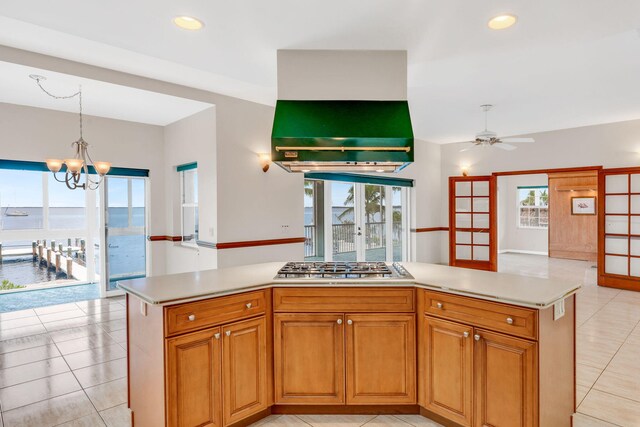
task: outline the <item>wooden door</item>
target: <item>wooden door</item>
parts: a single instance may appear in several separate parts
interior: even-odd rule
[[[476,176],[474,177],[449,177],[449,265],[454,266],[493,271],[497,271],[497,234],[496,207],[496,176]]]
[[[220,328],[213,328],[201,332],[197,332],[166,340],[166,381],[167,403],[167,425],[181,427],[191,427],[195,426],[210,427],[218,427],[222,426],[220,405],[221,399],[221,385]]]
[[[260,411],[264,410],[267,406],[267,359],[266,320],[264,316],[251,320],[238,322],[223,327],[223,339],[222,348],[224,425],[230,425]]]
[[[275,402],[282,404],[344,404],[344,335],[343,314],[274,314],[274,366]]]
[[[537,416],[538,407],[537,374],[538,367],[537,356],[537,343],[483,330],[475,330],[474,341],[475,412],[475,427],[493,426],[508,427],[532,427],[538,425]]]
[[[415,315],[411,314],[348,314],[346,318],[346,388],[347,392],[346,399],[347,404],[405,404],[416,403],[416,373]]]
[[[472,422],[473,404],[473,384],[472,380],[473,366],[473,328],[469,326],[425,316],[423,320],[424,324],[423,350],[424,358],[424,376],[421,380],[424,385],[427,409],[463,426],[470,426]]]
[[[598,201],[599,214],[598,219],[598,285],[640,291],[640,168],[625,168],[623,169],[605,169],[600,171],[598,187],[599,194]]]

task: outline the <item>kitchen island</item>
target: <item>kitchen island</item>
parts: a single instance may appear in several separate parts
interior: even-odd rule
[[[446,425],[473,426],[570,426],[575,406],[575,295],[579,284],[421,263],[402,263],[412,277],[384,278],[274,278],[284,263],[263,264],[130,280],[118,284],[127,294],[129,405],[134,426],[244,426],[271,413],[419,413]]]

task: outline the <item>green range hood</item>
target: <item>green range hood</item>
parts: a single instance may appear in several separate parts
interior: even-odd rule
[[[414,161],[414,140],[408,105],[407,101],[308,101],[278,100],[276,106],[272,135],[272,161],[290,172],[396,172]]]

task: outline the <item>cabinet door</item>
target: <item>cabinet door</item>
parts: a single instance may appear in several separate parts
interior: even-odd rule
[[[211,329],[166,340],[166,376],[167,398],[167,425],[181,427],[221,427],[221,411],[220,406],[221,384],[220,327]]]
[[[482,330],[475,330],[474,367],[475,372],[476,396],[475,426],[524,427],[537,426],[537,343]]]
[[[275,402],[283,404],[344,404],[344,341],[343,314],[275,314],[274,319],[274,364]]]
[[[421,339],[424,353],[424,369],[425,377],[420,380],[424,383],[427,409],[461,425],[470,426],[472,421],[473,403],[472,393],[473,351],[473,329],[469,326],[425,316],[424,321],[424,335]]]
[[[382,315],[376,314],[350,314],[346,316],[347,322],[346,330],[347,340],[347,404],[394,404],[416,403],[416,379],[415,370],[416,356],[415,333],[415,316],[411,314]]]
[[[224,424],[228,425],[234,423],[263,410],[267,407],[267,376],[266,321],[264,316],[256,319],[234,323],[223,327],[223,392]]]

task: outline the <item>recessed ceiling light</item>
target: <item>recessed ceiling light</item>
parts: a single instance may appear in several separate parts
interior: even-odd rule
[[[517,18],[515,15],[506,14],[493,17],[488,23],[489,28],[496,30],[500,30],[508,28],[515,24],[517,20]]]
[[[190,30],[197,30],[201,29],[204,25],[202,21],[201,21],[196,18],[188,16],[178,16],[173,19],[174,24],[183,29]]]

